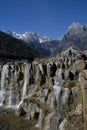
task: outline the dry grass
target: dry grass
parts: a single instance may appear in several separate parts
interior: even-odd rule
[[[25,120],[24,117],[20,117],[16,115],[14,110],[11,110],[10,109],[0,112],[1,114],[0,120],[0,124],[1,128],[3,126],[9,125],[9,128],[7,129],[2,128],[4,129],[0,129],[2,130],[38,130],[38,128],[35,128],[36,121],[35,120],[33,121]]]

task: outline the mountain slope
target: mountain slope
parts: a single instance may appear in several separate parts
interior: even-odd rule
[[[20,34],[15,32],[7,31],[5,31],[6,33],[18,39],[20,39],[24,41],[26,43],[28,43],[26,44],[38,50],[42,53],[47,56],[52,55],[53,55],[55,54],[54,49],[56,51],[58,47],[59,41],[60,40],[53,40],[50,38],[46,36],[41,35],[35,32],[25,32],[24,34]]]
[[[26,42],[27,43],[32,42],[36,42],[40,43],[48,41],[52,41],[51,40],[49,37],[42,35],[41,35],[35,32],[26,32],[23,34],[15,33],[17,32],[6,31],[6,33],[18,39],[20,39]]]
[[[49,54],[50,56],[50,52],[48,47],[46,50],[46,47],[43,47],[45,46],[41,43],[45,43],[51,41],[51,39],[50,38],[43,35],[41,35],[35,32],[25,32],[24,34],[20,34],[15,32],[7,31],[4,32],[10,35],[15,38],[23,40],[26,44],[27,42],[27,45],[31,46],[31,47],[36,49],[40,51],[38,52],[40,52],[48,56]]]
[[[83,25],[82,25],[78,23],[75,23],[71,24],[71,25],[68,29],[68,30],[64,36],[63,37],[61,41],[61,46],[65,46],[63,47],[66,48],[72,45],[73,46],[75,46],[81,49],[82,50],[83,50],[87,49],[87,24]]]
[[[72,23],[69,27],[67,31],[61,39],[62,40],[58,39],[60,40],[52,40],[49,38],[45,36],[41,36],[40,34],[34,32],[30,33],[32,32],[28,32],[24,34],[18,34],[14,32],[6,32],[12,36],[22,40],[26,42],[27,44],[28,45],[39,50],[39,51],[48,56],[49,55],[54,55],[64,50],[68,49],[68,47],[73,46],[82,50],[86,50],[87,48],[87,24]]]
[[[19,59],[17,60],[26,59],[32,61],[34,58],[40,56],[40,53],[37,51],[26,45],[25,42],[24,42],[21,40],[14,38],[11,36],[7,34],[5,34],[5,33],[0,31],[0,60],[14,60]]]
[[[49,51],[51,55],[54,55],[69,48],[71,46],[73,46],[82,50],[87,50],[87,24],[72,23],[69,27],[67,31],[64,35],[61,40],[54,40],[43,43],[43,47],[47,49],[49,48]]]

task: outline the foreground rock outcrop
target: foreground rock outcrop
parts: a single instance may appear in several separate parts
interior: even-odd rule
[[[41,130],[83,130],[84,128],[84,124],[85,122],[85,127],[87,127],[86,115],[86,111],[85,109],[87,105],[86,104],[86,99],[85,95],[86,91],[85,90],[84,91],[82,86],[86,85],[87,75],[86,71],[87,63],[85,54],[72,48],[71,48],[66,51],[55,57],[51,57],[47,59],[39,60],[34,61],[33,63],[29,63],[25,61],[19,62],[9,62],[5,64],[1,64],[0,67],[0,105],[7,107],[13,107],[17,108],[16,113],[18,116],[22,116],[26,119],[30,121],[34,121],[36,122],[35,127]]]

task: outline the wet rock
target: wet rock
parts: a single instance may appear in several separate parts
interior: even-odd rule
[[[79,87],[73,87],[72,90],[73,97],[73,101],[76,106],[79,104],[82,104],[82,99],[81,88]]]
[[[57,69],[56,64],[52,63],[48,63],[47,66],[47,72],[50,77],[56,76],[55,75],[55,73]]]
[[[64,79],[67,80],[74,80],[74,76],[73,72],[69,71],[66,70],[64,73]]]
[[[14,107],[18,108],[18,115],[23,116],[27,119],[31,121],[36,121],[37,123],[38,129],[43,130],[59,130],[59,126],[61,122],[66,117],[67,119],[68,114],[73,113],[77,116],[82,114],[82,94],[80,85],[82,85],[83,81],[87,80],[87,74],[86,70],[82,71],[85,67],[86,61],[80,59],[80,60],[75,61],[76,59],[75,55],[73,54],[77,53],[72,51],[68,51],[68,57],[59,55],[56,57],[48,58],[44,59],[44,62],[41,62],[41,60],[36,63],[37,62],[30,63],[26,62],[18,63],[17,62],[6,64],[1,66],[0,71],[0,105],[2,105],[4,100],[4,105],[7,106]],[[60,130],[75,130],[74,126],[68,122],[64,121],[66,123],[62,123],[65,125],[61,125],[64,127],[60,127]],[[20,104],[21,100],[23,102]]]
[[[78,79],[79,75],[79,72],[77,71],[75,71],[74,74],[75,79]]]
[[[45,84],[46,81],[44,72],[42,64],[39,64],[37,67],[36,78],[36,82],[39,86],[43,86],[41,85]]]
[[[69,71],[69,78],[70,80],[74,80],[74,76],[73,72]]]
[[[51,119],[53,115],[53,113],[48,114],[45,118],[45,129],[43,130],[52,130],[51,123]]]
[[[18,82],[19,80],[23,80],[24,76],[23,72],[19,72]]]
[[[60,120],[58,116],[59,115],[54,115],[54,117],[53,128],[54,130],[58,130],[59,128]]]
[[[26,114],[26,113],[24,109],[22,108],[20,108],[18,115],[21,116],[27,115]]]
[[[61,123],[59,127],[59,130],[79,130],[77,129],[65,119],[61,122]]]
[[[40,100],[44,100],[41,102],[46,102],[46,101],[48,97],[49,89],[42,89],[41,98]]]
[[[26,99],[25,98],[23,102],[20,102],[17,113],[17,115],[22,116],[26,115],[28,110],[28,100]]]
[[[69,80],[69,71],[65,70],[64,74],[64,78],[65,80]]]

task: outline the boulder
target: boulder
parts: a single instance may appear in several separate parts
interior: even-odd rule
[[[85,69],[86,65],[85,61],[83,60],[77,60],[74,64],[74,69],[77,70],[81,70]]]
[[[83,76],[87,81],[87,70],[83,70],[82,73],[83,71]]]

